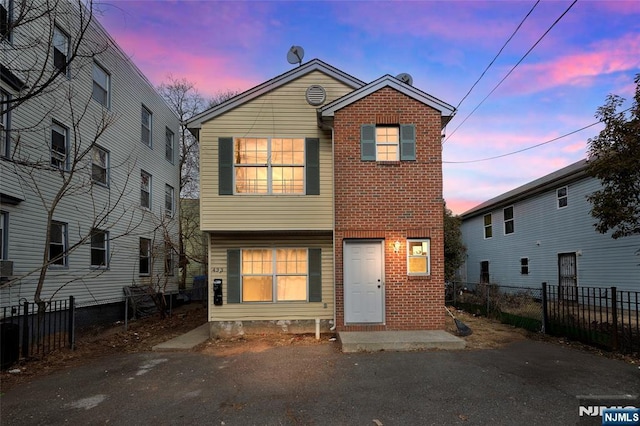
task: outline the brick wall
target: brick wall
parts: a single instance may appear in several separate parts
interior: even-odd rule
[[[340,330],[355,329],[400,330],[444,328],[444,279],[443,216],[440,113],[433,109],[393,89],[386,87],[336,112],[334,123],[335,223],[337,324]],[[344,326],[343,239],[375,239],[384,241],[385,273],[385,326]],[[414,124],[416,131],[416,161],[380,162],[360,160],[360,128],[361,124]],[[431,275],[426,277],[407,276],[406,262],[406,238],[431,238]],[[397,240],[402,242],[400,253],[393,253],[392,244]]]

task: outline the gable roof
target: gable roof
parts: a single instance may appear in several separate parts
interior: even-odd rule
[[[318,59],[312,59],[312,60],[267,81],[244,92],[191,118],[187,123],[188,130],[197,137],[200,129],[203,123],[273,90],[309,73],[316,71],[322,72],[354,89],[364,86],[364,82],[322,61]]]
[[[482,203],[460,215],[463,220],[489,212],[494,209],[501,206],[506,206],[513,203],[532,196],[586,177],[587,160],[583,159],[579,161],[507,192]]]
[[[452,119],[456,109],[452,106],[414,87],[407,84],[392,76],[387,74],[370,83],[359,88],[324,106],[319,109],[319,118],[324,122],[329,122],[333,119],[335,112],[385,87],[390,87],[405,95],[433,108],[441,113],[441,124],[443,128]]]

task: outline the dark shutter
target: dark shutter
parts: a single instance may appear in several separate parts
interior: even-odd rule
[[[375,125],[367,124],[361,126],[361,161],[375,161],[376,157],[376,149],[375,132],[376,128]]]
[[[319,161],[320,163],[319,154],[319,138],[305,138],[306,164],[306,195],[320,195],[320,172]]]
[[[400,147],[401,153],[400,160],[416,160],[415,125],[411,124],[407,125],[400,125]]]
[[[309,302],[322,302],[322,283],[321,270],[322,266],[321,257],[321,248],[311,248],[308,250],[309,262]]]
[[[219,162],[218,166],[219,168],[219,195],[233,195],[233,138],[219,138],[219,148],[218,146]]]
[[[241,278],[240,249],[229,249],[227,252],[227,303],[240,303],[241,300],[240,296]]]

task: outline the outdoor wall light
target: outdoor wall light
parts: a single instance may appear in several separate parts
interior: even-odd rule
[[[394,253],[399,253],[400,251],[401,246],[401,242],[396,240],[393,244],[393,247]]]

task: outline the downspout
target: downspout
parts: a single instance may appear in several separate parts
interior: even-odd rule
[[[337,326],[336,295],[336,286],[335,282],[336,277],[335,273],[336,251],[336,242],[335,231],[336,227],[335,218],[335,193],[336,189],[335,172],[335,150],[334,127],[331,126],[332,157],[332,186],[333,190],[332,201],[332,235],[333,265],[334,293],[333,291],[333,325],[330,329],[331,332],[335,331]]]

